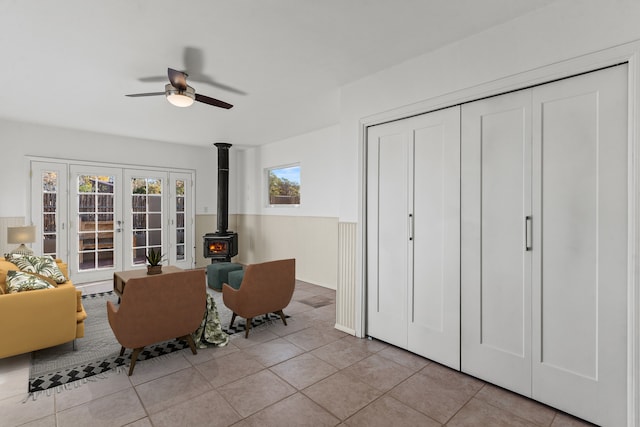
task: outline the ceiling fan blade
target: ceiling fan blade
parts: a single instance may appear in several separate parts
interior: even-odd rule
[[[168,69],[168,74],[169,80],[172,86],[180,90],[186,90],[187,86],[186,79],[188,75],[186,73],[169,68]]]
[[[165,76],[150,76],[148,77],[144,77],[138,78],[138,81],[145,82],[165,82],[166,84],[167,77]]]
[[[165,92],[155,92],[151,93],[145,93],[131,94],[127,94],[124,96],[133,97],[137,97],[154,96],[165,95]]]
[[[220,100],[206,96],[198,94],[195,94],[195,100],[200,102],[214,106],[221,107],[219,108],[229,109],[233,107],[233,105],[232,105]]]

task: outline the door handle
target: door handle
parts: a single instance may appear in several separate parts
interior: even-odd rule
[[[532,249],[532,216],[526,216],[525,219],[525,251],[531,251]]]
[[[412,241],[413,239],[413,215],[411,214],[409,214],[409,240]]]

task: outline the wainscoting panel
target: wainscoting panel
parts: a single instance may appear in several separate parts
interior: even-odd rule
[[[0,217],[0,258],[4,254],[14,249],[19,245],[15,244],[7,244],[7,228],[10,227],[21,226],[25,224],[25,217]]]
[[[357,223],[347,223],[343,222],[338,224],[338,278],[336,298],[336,328],[348,333],[355,334],[355,305],[356,277],[356,241]]]
[[[281,216],[271,215],[238,215],[237,217],[237,230],[239,234],[239,262],[247,264],[286,258],[296,258],[296,275],[297,279],[336,290],[338,270],[338,218],[328,217]]]

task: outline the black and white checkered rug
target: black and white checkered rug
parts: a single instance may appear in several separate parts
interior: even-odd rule
[[[254,329],[262,325],[270,323],[276,321],[281,322],[281,319],[279,315],[270,312],[267,316],[263,315],[257,317],[252,319],[251,324],[251,329]],[[222,330],[228,334],[228,335],[232,335],[240,332],[244,333],[246,329],[246,320],[242,318],[236,318],[233,327],[229,328],[228,326],[228,322],[222,324]],[[289,318],[291,317],[285,314],[285,318]]]
[[[120,346],[109,327],[106,311],[106,301],[117,302],[117,295],[111,291],[83,296],[82,300],[87,316],[85,323],[85,336],[76,341],[77,350],[73,350],[73,342],[33,352],[32,357],[28,390],[32,393],[60,387],[72,382],[87,379],[97,375],[129,365],[132,350],[128,349],[123,356],[119,356]],[[187,348],[188,344],[182,341],[172,340],[146,347],[138,357],[138,361],[143,361],[172,353]],[[232,313],[224,305],[220,294],[215,294],[214,298],[218,310],[223,331],[231,335],[245,332],[246,322],[243,318],[237,318],[232,328],[228,327]],[[273,322],[281,322],[280,316],[271,313],[267,316],[259,316],[253,319],[251,329],[255,329]]]
[[[53,372],[49,372],[29,379],[29,393],[50,389],[61,386],[65,384],[84,379],[112,370],[124,365],[129,366],[131,352],[129,349],[122,357],[118,355],[108,357],[102,360],[93,361],[76,367],[66,368]],[[144,349],[138,357],[138,361],[142,361],[171,353],[189,347],[185,341],[164,342]]]
[[[119,356],[120,346],[113,334],[108,323],[106,311],[106,301],[117,302],[117,297],[112,291],[84,296],[82,301],[87,315],[85,322],[85,337],[76,340],[76,350],[73,349],[73,343],[67,343],[57,346],[33,352],[32,356],[28,389],[31,393],[58,387],[71,382],[88,378],[129,364],[132,350],[128,349],[123,356]],[[169,354],[189,347],[184,341],[171,340],[153,345],[145,348],[138,357],[138,362]]]

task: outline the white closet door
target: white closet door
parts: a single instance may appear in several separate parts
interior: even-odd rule
[[[460,108],[455,107],[370,128],[368,133],[367,230],[367,263],[368,267],[367,304],[367,334],[409,350],[459,370],[460,338],[459,226],[460,158]]]
[[[409,221],[408,216],[409,193],[408,184],[409,144],[411,133],[405,131],[402,122],[396,122],[391,124],[378,126],[369,129],[367,141],[368,164],[367,181],[367,334],[400,347],[407,348],[407,287],[409,271],[408,248]]]
[[[535,233],[534,262],[533,289],[533,348],[533,398],[602,425],[624,425],[626,421],[626,317],[628,181],[627,144],[627,66],[619,66],[536,88],[533,92],[534,136],[534,205]]]
[[[530,214],[531,132],[530,114],[531,92],[525,90],[467,104],[462,106],[462,178],[461,201],[462,216],[461,325],[462,370],[501,386],[529,396],[531,391],[531,361],[530,357],[531,317],[531,252],[526,250],[525,219]]]
[[[406,120],[413,133],[413,180],[412,196],[413,200],[412,218],[413,267],[410,273],[408,297],[408,350],[453,368],[460,369],[460,158],[460,106],[450,108]]]

